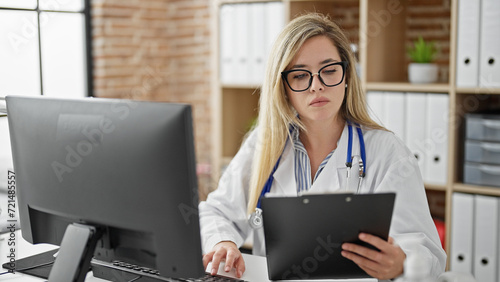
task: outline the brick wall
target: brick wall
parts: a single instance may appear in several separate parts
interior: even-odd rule
[[[203,169],[210,161],[210,131],[211,127],[210,98],[210,28],[209,1],[202,0],[92,0],[94,74],[95,96],[103,97],[188,103],[192,104],[195,132],[195,143],[198,163]],[[201,171],[200,180],[200,189],[210,184],[206,172]]]
[[[316,2],[290,2],[290,9],[291,19],[299,15],[309,12],[316,12],[331,16],[329,17],[340,26],[347,35],[352,44],[359,44],[359,5],[358,1],[320,1]]]
[[[406,45],[408,46],[420,36],[427,41],[434,41],[438,49],[438,53],[436,57],[436,62],[440,68],[440,75],[439,80],[442,82],[448,82],[449,70],[450,34],[450,26],[451,22],[450,18],[451,0],[414,0],[409,1],[406,22]]]

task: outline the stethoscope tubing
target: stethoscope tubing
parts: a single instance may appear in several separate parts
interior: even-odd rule
[[[364,139],[362,131],[360,127],[356,127],[356,128],[360,145],[360,151],[361,157],[363,164],[363,169],[362,176],[363,178],[366,172],[366,157]],[[352,127],[349,123],[348,125],[348,146],[347,153],[346,166],[349,168],[353,167],[352,166],[352,162],[353,158],[352,153]]]
[[[273,169],[273,170],[265,184],[260,196],[257,204],[257,208],[261,209],[261,201],[264,196],[269,192],[270,192],[272,184],[274,180],[274,176],[273,176],[276,171],[281,159],[281,156],[280,156],[277,161]]]
[[[277,161],[269,177],[264,186],[258,201],[257,206],[258,209],[261,209],[261,203],[262,199],[266,194],[270,192],[272,184],[274,180],[274,176],[273,176],[276,171],[281,159],[281,155]],[[361,129],[358,124],[356,128],[360,145],[360,151],[361,157],[363,164],[363,168],[362,177],[364,177],[366,170],[366,156],[364,140],[363,134]],[[353,144],[352,137],[353,133],[352,126],[349,122],[348,125],[348,145],[346,165],[348,168],[352,167],[352,142]]]

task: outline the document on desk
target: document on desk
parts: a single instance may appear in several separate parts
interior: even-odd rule
[[[240,279],[251,282],[272,282],[268,278],[268,273],[266,257],[251,255],[247,254],[243,254],[243,258],[245,262],[246,270],[243,275]],[[359,279],[341,279],[311,280],[271,280],[274,281],[280,281],[293,282],[298,281],[305,282],[309,281],[320,282],[377,282],[378,280],[374,278],[363,278]],[[235,271],[234,269],[229,272],[224,272],[224,263],[220,263],[218,273],[220,275],[236,278]],[[211,264],[208,264],[207,271],[211,269]]]

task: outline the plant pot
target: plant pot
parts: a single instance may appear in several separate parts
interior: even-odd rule
[[[408,67],[408,71],[409,79],[410,83],[434,83],[438,81],[438,65],[430,63],[410,63]]]

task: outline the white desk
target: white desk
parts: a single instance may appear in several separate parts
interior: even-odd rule
[[[243,275],[241,279],[252,282],[271,282],[268,278],[267,262],[265,257],[242,254],[245,261],[246,271]],[[302,282],[306,281],[321,282],[377,282],[377,279],[330,279],[326,280],[279,280],[289,282],[298,281]],[[224,273],[224,265],[220,264],[218,273],[223,275],[234,277],[234,270],[228,275]],[[210,270],[210,265],[206,268]],[[272,282],[278,282],[276,280]]]
[[[262,257],[244,254],[243,255],[246,265],[246,271],[241,279],[252,282],[269,282],[267,275],[267,266],[266,259]],[[56,246],[45,244],[33,245],[25,241],[18,230],[15,233],[17,255],[16,253],[16,259],[19,259],[58,248]],[[0,275],[0,281],[19,282],[39,282],[44,280],[32,276],[19,273],[11,274]],[[11,233],[0,235],[0,264],[7,262],[9,253],[8,239]],[[314,282],[334,282],[376,282],[376,279],[358,279],[354,280],[314,280]],[[89,272],[86,278],[86,282],[106,282],[106,280],[93,277],[92,272]],[[234,277],[234,270],[227,275],[223,270],[224,266],[222,263],[219,268],[219,273],[226,276],[230,276]],[[0,272],[5,272],[5,269],[1,269]],[[287,280],[288,282],[292,282],[291,280]],[[210,269],[210,264],[207,268]]]

